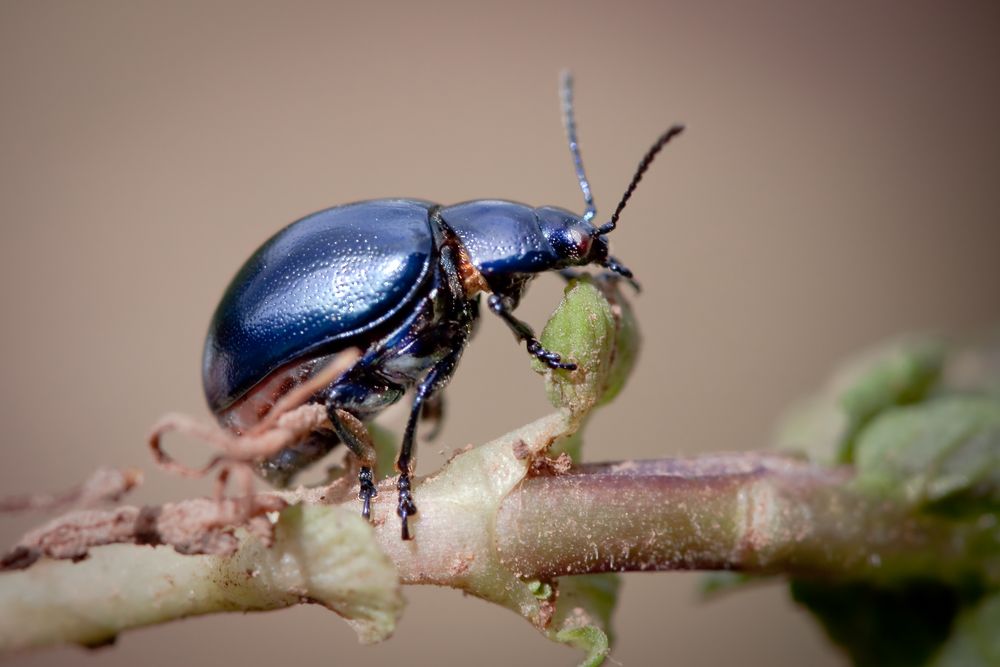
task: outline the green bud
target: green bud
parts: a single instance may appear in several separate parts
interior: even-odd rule
[[[625,384],[637,357],[640,339],[637,325],[631,308],[618,288],[619,281],[583,277],[568,284],[562,301],[545,326],[540,339],[545,348],[560,354],[564,360],[575,362],[578,367],[575,371],[551,370],[536,360],[532,363],[537,372],[546,373],[546,390],[550,400],[556,407],[567,408],[578,418],[585,416],[594,406],[606,403],[613,399]]]

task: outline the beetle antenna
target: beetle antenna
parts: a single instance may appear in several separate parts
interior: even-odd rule
[[[643,157],[631,181],[609,222],[600,227],[597,232],[597,236],[608,234],[616,228],[619,217],[635,190],[638,184],[656,156],[668,142],[684,130],[684,125],[674,125],[659,137]]]
[[[562,104],[563,120],[577,178],[585,199],[585,211],[582,219],[588,222],[593,219],[596,214],[596,210],[590,185],[585,173],[577,138],[573,99],[573,84],[572,73],[568,70],[564,70],[561,75],[560,89]]]

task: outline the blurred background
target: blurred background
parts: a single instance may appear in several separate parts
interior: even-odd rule
[[[182,411],[208,419],[200,384],[201,346],[211,313],[229,279],[247,256],[280,226],[317,209],[361,199],[404,196],[450,203],[477,198],[500,198],[583,209],[559,118],[556,75],[565,66],[575,70],[581,146],[601,215],[609,215],[647,145],[673,121],[689,127],[654,165],[612,237],[613,251],[636,272],[646,290],[634,301],[645,337],[642,357],[629,386],[590,426],[586,451],[590,459],[648,458],[766,447],[785,408],[821,386],[840,360],[901,331],[934,331],[962,339],[996,324],[1000,297],[1000,10],[995,3],[624,2],[380,3],[129,2],[5,2],[0,5],[0,272],[3,456],[1,493],[68,488],[102,463],[151,470],[132,502],[157,502],[204,494],[208,483],[169,478],[151,469],[144,443],[148,427],[162,412]],[[408,587],[409,607],[390,642],[361,648],[347,625],[322,608],[199,618],[125,634],[114,647],[92,652],[66,648],[16,657],[17,664],[316,664],[575,664],[580,654],[547,641],[517,616],[451,590]],[[616,622],[615,665],[840,665],[843,661],[779,585],[704,603],[696,593],[697,574],[626,575]],[[504,326],[486,314],[448,393],[450,415],[439,440],[420,449],[419,472],[430,473],[453,448],[488,440],[548,411],[540,380]],[[560,279],[539,279],[519,313],[539,328],[560,297]],[[0,537],[7,546],[43,517],[2,518]],[[193,461],[204,451],[175,438],[173,450]],[[398,409],[381,421],[396,428],[403,419]]]

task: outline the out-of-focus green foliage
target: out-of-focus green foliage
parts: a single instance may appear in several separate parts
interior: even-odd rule
[[[793,599],[812,611],[832,641],[846,648],[856,667],[908,667],[927,664],[947,637],[960,604],[957,593],[948,586],[929,581],[907,582],[893,588],[873,586],[863,582],[834,582],[806,580],[795,580],[789,585]]]
[[[950,635],[935,658],[930,662],[931,667],[964,667],[976,665],[1000,665],[1000,593],[994,593],[987,598],[963,611],[954,623]]]
[[[840,462],[853,463],[857,439],[874,418],[893,407],[918,403],[927,397],[940,379],[945,355],[944,344],[932,339],[912,339],[897,344],[855,364],[854,371],[859,373],[861,377],[840,394],[839,401],[848,421],[838,455]]]
[[[916,405],[888,410],[859,435],[856,452],[857,484],[864,490],[902,501],[920,511],[943,512],[957,517],[975,515],[981,512],[996,512],[1000,507],[1000,398],[990,396],[948,395]]]
[[[1000,397],[990,387],[997,387],[997,378],[980,372],[977,383],[950,384],[949,364],[960,358],[963,363],[987,369],[975,359],[991,357],[996,350],[949,350],[935,340],[908,340],[854,366],[849,374],[840,374],[839,391],[830,391],[815,414],[827,416],[840,409],[843,428],[835,458],[855,465],[857,473],[852,483],[859,492],[905,508],[915,516],[931,514],[959,524],[995,525],[1000,516]],[[977,667],[1000,664],[1000,595],[996,573],[988,570],[987,563],[995,563],[1000,544],[972,544],[983,565],[977,570],[975,557],[962,581],[894,578],[882,570],[879,581],[791,580],[791,596],[815,615],[832,640],[845,650],[855,665],[887,667],[920,665]],[[794,426],[802,432],[809,432],[801,419]],[[812,451],[809,455],[829,461],[826,455]]]

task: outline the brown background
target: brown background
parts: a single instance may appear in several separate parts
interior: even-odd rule
[[[839,359],[898,332],[929,329],[966,337],[995,322],[1000,284],[1000,129],[1000,19],[993,3],[762,3],[368,3],[267,3],[7,2],[0,5],[0,284],[4,493],[67,487],[100,463],[149,465],[143,446],[146,428],[165,410],[205,415],[198,372],[203,335],[216,300],[239,264],[263,239],[292,219],[328,205],[384,196],[414,196],[447,203],[486,197],[581,208],[556,107],[557,71],[568,65],[576,71],[582,146],[601,212],[608,214],[642,152],[666,125],[684,120],[689,130],[654,166],[612,238],[615,252],[635,270],[647,289],[636,301],[645,336],[644,356],[626,393],[593,421],[590,458],[652,457],[767,446],[781,410],[820,385]],[[346,625],[320,608],[196,619],[124,635],[116,647],[92,653],[69,649],[17,657],[20,664],[299,664],[574,664],[576,653],[548,643],[516,616],[450,590],[408,589],[409,607],[391,642],[360,648]],[[709,603],[697,600],[694,574],[627,575],[618,615],[616,660],[624,665],[841,664],[815,627],[775,585]],[[442,450],[488,439],[547,411],[540,382],[504,327],[487,315],[450,389],[450,417],[440,442],[422,448],[420,470],[434,470]],[[151,502],[203,493],[206,485],[152,475],[135,501]],[[560,281],[545,276],[520,312],[538,326],[559,297]],[[1,536],[7,545],[38,517],[4,519]],[[193,457],[197,446],[177,443],[178,451]]]

